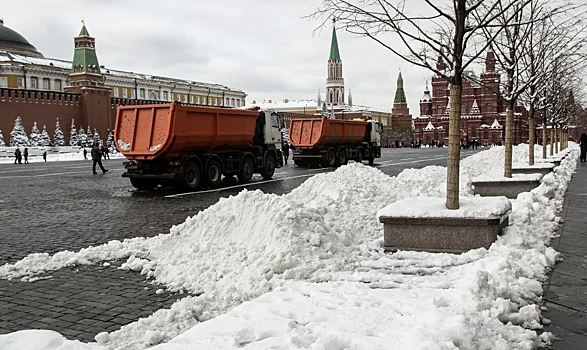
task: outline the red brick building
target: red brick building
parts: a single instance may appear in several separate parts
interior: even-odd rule
[[[485,60],[485,71],[478,77],[474,76],[472,72],[463,77],[461,116],[461,139],[470,142],[476,140],[482,145],[498,144],[503,142],[505,122],[505,115],[507,104],[498,94],[501,76],[495,69],[496,61],[493,51],[488,51]],[[415,139],[420,141],[424,144],[429,144],[433,141],[448,143],[449,107],[450,85],[447,80],[436,75],[432,80],[432,94],[427,85],[420,103],[420,116],[414,119],[414,127]],[[528,128],[528,112],[523,106],[516,106],[514,113],[513,144],[525,143],[529,139]],[[446,63],[439,57],[437,64],[437,69],[443,71],[447,69]]]

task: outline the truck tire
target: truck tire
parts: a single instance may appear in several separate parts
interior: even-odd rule
[[[220,185],[222,176],[222,170],[220,161],[216,159],[209,159],[206,164],[206,169],[204,173],[204,177],[207,185],[212,188],[216,188]]]
[[[246,183],[250,181],[253,175],[255,169],[255,165],[253,160],[249,157],[245,157],[242,162],[241,168],[240,171],[237,176],[240,182],[242,183]]]
[[[276,164],[276,160],[274,155],[272,154],[267,154],[265,160],[264,168],[261,170],[261,174],[264,180],[265,179],[269,179],[274,175]]]
[[[337,157],[336,153],[334,149],[330,149],[327,154],[327,165],[330,167],[337,167]]]
[[[356,162],[361,163],[363,161],[364,157],[364,150],[361,148],[359,148],[357,152],[357,154],[355,160]]]
[[[346,165],[348,162],[348,158],[347,153],[345,148],[342,148],[338,150],[337,157],[337,163],[340,165]]]
[[[188,162],[184,168],[183,173],[183,180],[182,187],[188,190],[196,190],[200,185],[202,177],[200,166],[195,162]]]
[[[150,190],[155,188],[158,186],[158,182],[154,179],[133,178],[130,178],[130,181],[133,186],[134,187],[140,190]]]

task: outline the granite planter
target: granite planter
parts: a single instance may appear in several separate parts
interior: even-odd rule
[[[554,163],[543,162],[537,163],[533,165],[521,164],[517,164],[512,167],[512,174],[532,174],[537,173],[545,175],[553,171],[553,170],[556,165]]]
[[[498,177],[492,177],[494,178],[487,177],[479,178],[471,182],[474,188],[474,194],[487,197],[490,196],[504,196],[511,199],[515,199],[521,192],[528,192],[539,186],[541,178],[545,175],[538,173],[534,173],[530,174],[516,174],[512,175],[512,178]]]
[[[385,251],[408,250],[454,253],[460,253],[479,248],[489,248],[501,233],[502,229],[508,225],[508,218],[511,211],[511,203],[504,197],[473,197],[461,198],[459,210],[446,210],[444,198],[419,197],[407,199],[394,203],[378,212],[379,221],[384,224],[384,247]],[[421,210],[432,206],[433,210]]]

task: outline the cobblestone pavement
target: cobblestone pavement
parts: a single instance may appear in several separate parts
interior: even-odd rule
[[[222,192],[209,191],[173,198],[165,197],[175,192],[166,190],[150,191],[134,191],[128,179],[120,177],[123,170],[121,159],[103,161],[109,170],[107,174],[92,175],[90,161],[34,163],[24,165],[0,164],[0,264],[13,263],[32,253],[46,252],[50,254],[65,250],[77,251],[82,248],[117,240],[142,236],[149,237],[169,232],[169,228],[217,202],[220,197],[235,195],[243,189],[239,184],[228,179]],[[43,275],[35,282],[28,282],[0,280],[0,334],[26,329],[38,328],[55,330],[68,338],[89,342],[99,332],[116,330],[124,325],[150,315],[156,310],[167,307],[186,294],[154,294],[161,286],[153,285],[138,273],[115,269],[122,262],[111,262],[112,266],[106,267],[97,265],[66,268]],[[395,175],[406,168],[446,164],[446,150],[385,150],[380,169],[390,175]],[[331,169],[303,169],[290,165],[277,170],[275,178],[281,180],[247,184],[249,190],[260,189],[267,193],[284,194],[297,187],[310,176]],[[470,155],[463,151],[462,156]]]

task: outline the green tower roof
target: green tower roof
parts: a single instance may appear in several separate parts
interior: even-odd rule
[[[89,33],[86,28],[84,23],[81,30],[80,31],[79,35],[77,36],[80,37],[90,37]],[[83,24],[83,21],[82,22]]]
[[[397,88],[394,100],[394,104],[407,104],[407,100],[405,94],[405,92],[403,86],[403,80],[402,75],[400,70],[399,75],[397,81]]]
[[[100,67],[99,64],[95,49],[94,38],[90,37],[84,23],[80,32],[79,36],[74,39],[75,41],[80,43],[80,45],[76,45],[72,65],[72,69],[70,74],[74,75],[79,74],[86,74],[101,75]]]
[[[334,27],[333,26],[333,31],[331,45],[329,60],[340,60],[339,48],[338,47],[336,32]]]

